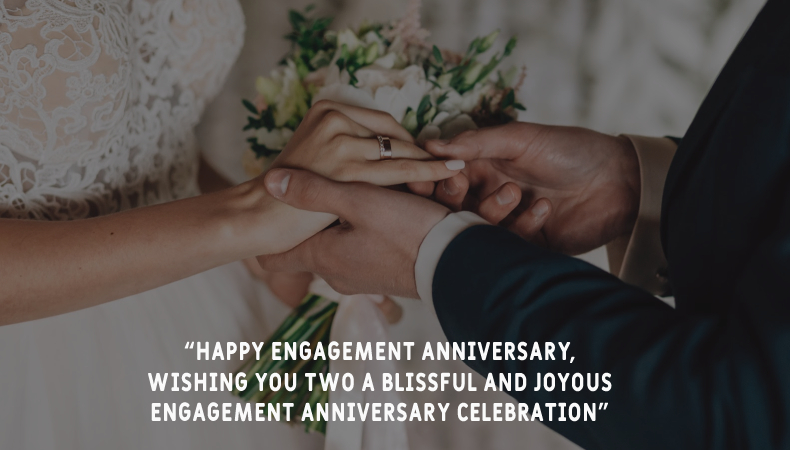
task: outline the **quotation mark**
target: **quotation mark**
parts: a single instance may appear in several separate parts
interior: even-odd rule
[[[599,403],[598,405],[598,409],[601,410],[606,410],[608,406],[608,402],[606,403]]]
[[[190,349],[194,349],[195,342],[187,342],[185,346],[185,349],[192,350]]]

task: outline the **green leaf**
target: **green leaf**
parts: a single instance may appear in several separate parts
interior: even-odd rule
[[[275,150],[267,148],[265,145],[258,143],[256,139],[253,137],[246,140],[250,143],[250,148],[255,154],[258,159],[265,158],[279,154],[282,150]]]
[[[417,109],[417,116],[419,117],[423,116],[426,111],[430,108],[431,104],[429,95],[425,95],[421,100],[421,101]]]
[[[294,29],[299,29],[306,20],[306,18],[299,12],[295,10],[289,10],[289,21]]]
[[[420,119],[420,123],[427,124],[431,122],[438,112],[438,110],[435,106],[431,106]]]
[[[467,51],[467,55],[469,55],[478,48],[479,43],[481,38],[477,37],[470,43],[468,48]]]
[[[252,102],[248,101],[250,100],[243,99],[242,102],[245,108],[254,114],[258,116],[259,112]]]
[[[517,39],[514,35],[514,37],[511,37],[511,38],[506,45],[504,52],[504,56],[502,57],[508,57],[512,52],[515,48],[517,43]]]
[[[261,121],[262,125],[266,127],[270,131],[275,128],[275,122],[273,114],[274,107],[270,107],[261,113]]]
[[[302,55],[302,57],[296,59],[295,61],[297,69],[298,76],[302,79],[310,73],[309,60],[305,61],[308,55]]]
[[[443,103],[449,96],[449,92],[445,92],[445,93],[438,97],[436,101],[436,104],[437,106]]]
[[[514,103],[513,107],[518,110],[522,111],[526,111],[526,107],[523,105],[519,103]]]
[[[497,53],[485,66],[484,66],[477,77],[471,85],[473,86],[478,83],[487,79],[488,77],[502,60]]]
[[[316,5],[314,4],[310,4],[305,7],[305,11],[306,13],[311,11],[315,9]]]
[[[509,107],[514,105],[515,101],[515,95],[514,90],[510,89],[503,99],[500,105],[501,110],[502,109],[506,109]]]
[[[438,65],[443,65],[444,61],[440,50],[436,45],[434,45],[432,50],[433,52],[433,56],[436,61]]]
[[[464,69],[465,66],[461,65],[457,65],[459,66],[454,67],[446,72],[446,74],[452,74],[460,71]]]

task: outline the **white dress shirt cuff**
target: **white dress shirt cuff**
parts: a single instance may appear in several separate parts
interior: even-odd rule
[[[625,135],[631,140],[640,164],[641,188],[640,203],[637,220],[630,235],[620,237],[607,245],[611,272],[627,283],[638,286],[656,295],[666,295],[670,288],[669,281],[666,274],[668,264],[664,255],[660,237],[660,223],[663,191],[668,172],[677,148],[675,142],[667,138],[655,138],[630,135]]]
[[[427,235],[421,244],[415,264],[415,278],[417,291],[422,301],[433,304],[432,294],[433,278],[440,259],[446,248],[454,238],[469,227],[489,223],[476,214],[466,211],[451,214],[435,225]]]

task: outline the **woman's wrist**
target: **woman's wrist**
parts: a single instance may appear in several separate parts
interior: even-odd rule
[[[270,234],[269,224],[272,220],[271,213],[274,205],[277,201],[268,194],[261,181],[255,179],[207,196],[214,197],[212,201],[220,206],[215,218],[217,219],[216,229],[220,240],[240,259],[254,256],[266,250],[270,240],[267,235]]]
[[[337,218],[329,214],[298,210],[275,199],[267,192],[263,182],[262,176],[219,193],[226,197],[219,200],[225,205],[226,211],[225,215],[231,219],[221,226],[223,236],[232,239],[242,258],[284,252],[294,247],[332,223]]]

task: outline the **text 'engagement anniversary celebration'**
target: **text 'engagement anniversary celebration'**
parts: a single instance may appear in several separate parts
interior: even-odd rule
[[[184,350],[194,352],[197,361],[259,361],[267,357],[274,361],[299,361],[303,363],[316,360],[353,362],[364,370],[354,372],[307,372],[299,374],[274,370],[249,379],[244,371],[225,373],[210,372],[194,373],[147,373],[152,392],[232,392],[238,395],[250,392],[269,392],[269,398],[256,402],[155,402],[151,404],[151,421],[351,421],[447,421],[452,413],[461,421],[596,421],[598,413],[608,408],[604,394],[612,389],[611,373],[582,373],[571,370],[575,357],[570,354],[571,342],[487,342],[427,343],[420,349],[412,342],[331,342],[327,344],[280,342],[187,342]],[[537,392],[572,391],[579,393],[580,402],[510,403],[439,403],[333,402],[331,396],[337,392],[386,392],[487,391],[520,392],[529,389]],[[503,373],[482,373],[482,380],[472,372],[393,372],[373,373],[363,369],[367,361],[410,361],[414,359],[466,361],[473,368],[475,361],[499,361],[503,366]],[[317,392],[330,393],[329,401],[319,403],[278,401],[277,397],[303,390],[309,393]],[[549,372],[513,373],[504,370],[507,365],[524,361],[541,362],[559,370]],[[603,402],[591,397],[596,392]]]

